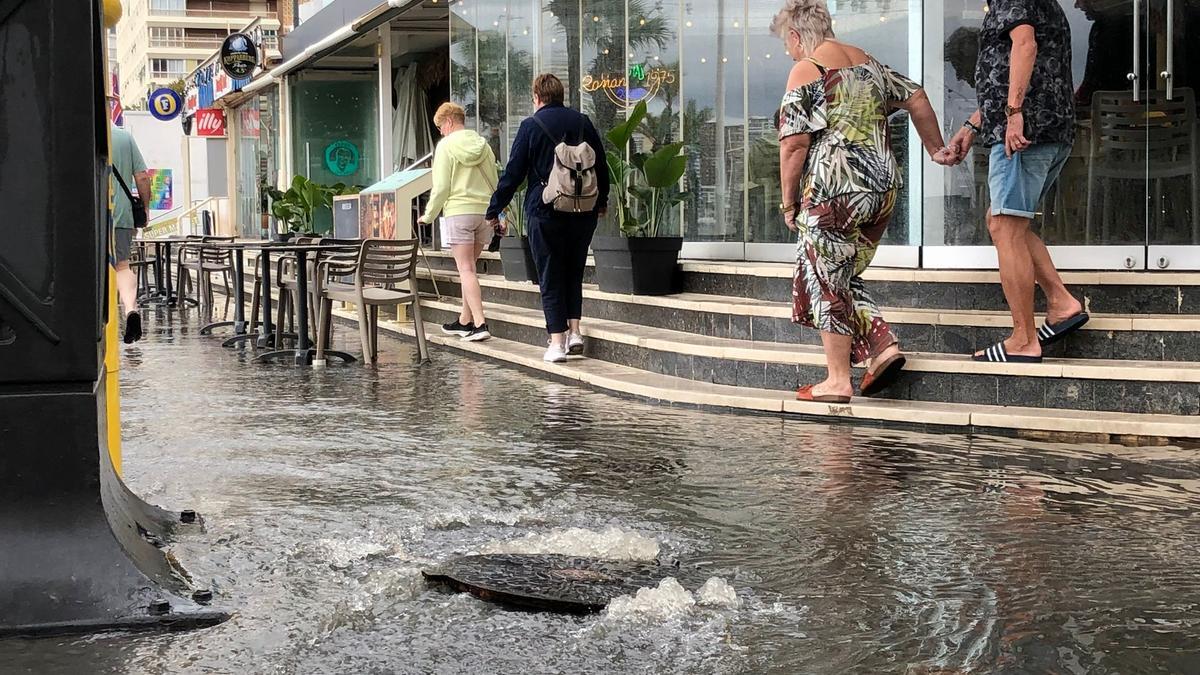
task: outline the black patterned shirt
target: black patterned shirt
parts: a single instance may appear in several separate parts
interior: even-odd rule
[[[1066,16],[1056,0],[990,0],[979,38],[979,56],[976,68],[977,95],[982,116],[982,144],[987,147],[1003,143],[1008,122],[1004,112],[1008,101],[1011,43],[1009,32],[1020,25],[1033,26],[1037,47],[1037,54],[1029,88],[1023,104],[1024,134],[1031,143],[1072,143],[1074,136],[1074,103],[1072,81],[1070,28]]]

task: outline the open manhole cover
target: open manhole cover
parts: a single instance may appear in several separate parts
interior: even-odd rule
[[[682,584],[694,589],[698,586],[695,576],[690,570],[652,561],[619,561],[554,554],[485,554],[460,557],[422,572],[426,579],[489,601],[530,609],[577,613],[599,612],[615,597],[635,594],[639,588],[657,586],[665,578],[674,577]]]

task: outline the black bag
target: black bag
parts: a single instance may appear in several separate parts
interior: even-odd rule
[[[148,218],[145,203],[140,195],[134,196],[119,172],[114,166],[112,170],[124,192],[130,201],[134,220],[134,228],[139,229],[146,227]]]

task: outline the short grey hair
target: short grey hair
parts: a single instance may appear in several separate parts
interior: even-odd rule
[[[826,39],[835,37],[832,27],[832,19],[825,0],[786,0],[783,9],[777,13],[770,25],[771,32],[786,41],[788,30],[794,30],[798,34],[801,47],[811,53]]]

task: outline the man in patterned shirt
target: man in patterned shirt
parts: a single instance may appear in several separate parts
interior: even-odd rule
[[[974,360],[1000,362],[1041,362],[1043,347],[1080,328],[1089,319],[1082,306],[1065,287],[1043,241],[1029,228],[1040,204],[1069,157],[1074,136],[1074,106],[1072,80],[1070,26],[1057,0],[991,0],[980,32],[976,84],[979,107],[949,144],[959,159],[964,158],[977,135],[989,153],[989,187],[992,201],[987,225],[998,254],[1001,283],[1014,323],[1011,337],[974,355]],[[1048,310],[1044,326],[1034,327],[1034,280],[1047,296]]]

